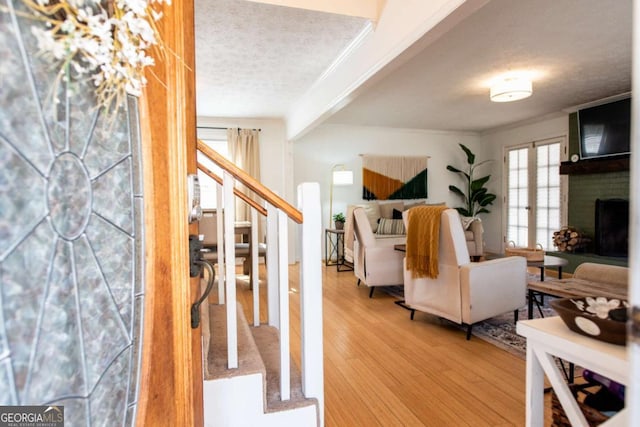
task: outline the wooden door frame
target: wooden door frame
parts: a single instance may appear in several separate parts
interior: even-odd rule
[[[140,100],[140,125],[142,141],[145,217],[145,299],[143,341],[137,416],[137,426],[164,425],[203,426],[201,338],[200,329],[190,329],[190,305],[198,298],[199,279],[189,279],[188,256],[188,234],[197,234],[197,224],[187,225],[187,173],[196,173],[195,149],[196,145],[194,8],[193,0],[173,0],[171,6],[163,5],[163,17],[158,23],[164,46],[164,54],[154,54],[156,63],[147,74],[148,83]]]

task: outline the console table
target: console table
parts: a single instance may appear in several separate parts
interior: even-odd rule
[[[564,380],[554,360],[554,356],[564,359],[591,370],[622,384],[628,384],[630,366],[627,355],[626,347],[602,342],[576,333],[570,330],[558,316],[539,319],[519,321],[516,327],[517,333],[527,338],[526,381],[526,427],[542,427],[544,423],[544,378],[546,374],[568,418],[573,426],[589,426],[576,401]],[[611,422],[622,421],[629,417],[626,408],[610,419]]]

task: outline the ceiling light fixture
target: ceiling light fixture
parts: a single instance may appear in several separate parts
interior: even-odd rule
[[[523,99],[532,95],[532,81],[523,77],[506,77],[494,83],[490,89],[490,99],[494,102],[508,102]]]

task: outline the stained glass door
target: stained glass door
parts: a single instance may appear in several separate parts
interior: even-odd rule
[[[134,425],[137,405],[144,300],[143,271],[143,203],[137,101],[133,97],[111,117],[97,109],[91,82],[59,80],[56,68],[37,54],[37,45],[30,28],[36,23],[25,10],[23,2],[10,2],[12,9],[0,13],[0,170],[0,405],[64,405],[65,425]]]

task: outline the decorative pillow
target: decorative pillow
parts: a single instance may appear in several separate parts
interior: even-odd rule
[[[378,202],[379,207],[380,211],[380,217],[392,219],[392,213],[394,209],[402,211],[404,207],[404,202],[400,200],[394,201],[382,201]]]
[[[392,219],[402,219],[402,215],[403,213],[402,211],[397,209],[393,209],[392,215]]]
[[[371,203],[359,204],[358,207],[362,207],[365,211],[367,217],[371,227],[371,231],[375,233],[378,225],[378,220],[381,216],[379,207],[377,202],[373,202]]]
[[[380,218],[377,229],[376,234],[383,235],[399,235],[406,234],[405,230],[404,223],[401,219],[396,219]]]

